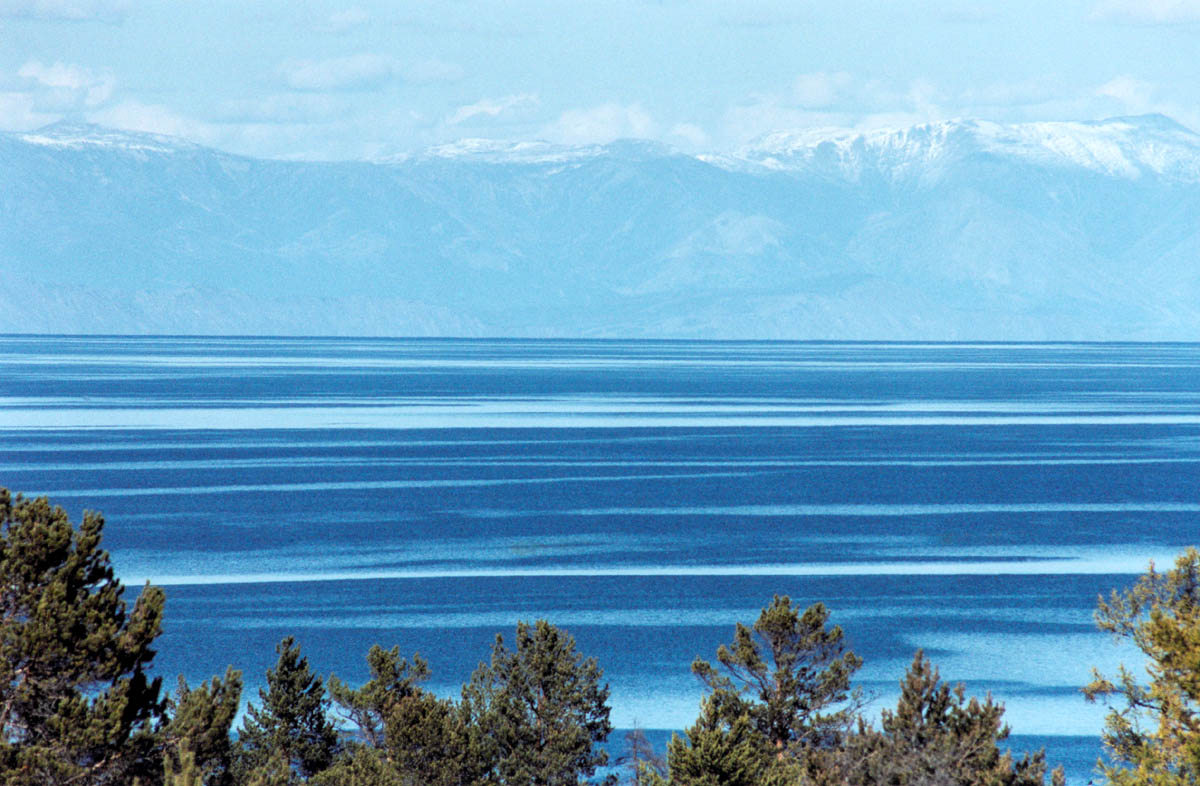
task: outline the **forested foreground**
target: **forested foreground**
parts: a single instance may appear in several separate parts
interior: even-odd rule
[[[737,623],[732,641],[718,648],[713,662],[698,659],[690,666],[707,691],[695,723],[657,752],[638,731],[626,735],[624,754],[612,761],[601,745],[611,733],[607,688],[597,661],[578,653],[571,635],[547,622],[519,623],[512,636],[497,635],[491,652],[463,686],[457,701],[437,696],[421,687],[431,673],[427,661],[376,645],[365,655],[371,679],[355,687],[333,675],[319,677],[290,636],[277,646],[278,661],[242,716],[242,674],[233,668],[196,686],[181,679],[170,691],[149,674],[164,616],[163,590],[147,585],[130,606],[101,546],[103,517],[87,512],[78,527],[45,498],[25,499],[0,488],[0,573],[4,612],[0,637],[0,784],[139,784],[143,786],[399,786],[552,785],[623,780],[641,786],[738,786],[742,784],[888,786],[1022,786],[1062,782],[1062,771],[1049,772],[1041,752],[1015,757],[999,747],[1008,734],[1001,705],[947,684],[919,650],[904,677],[897,706],[871,716],[853,679],[861,664],[821,603],[800,610],[787,596],[775,596],[752,625]],[[1100,602],[1096,617],[1102,630],[1134,642],[1149,659],[1148,682],[1124,668],[1111,678],[1098,674],[1082,693],[1111,706],[1105,733],[1108,755],[1098,774],[1114,784],[1195,784],[1200,778],[1200,553],[1189,549],[1166,574],[1151,570],[1135,586]]]

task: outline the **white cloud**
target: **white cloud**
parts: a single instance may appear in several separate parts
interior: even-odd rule
[[[934,120],[944,115],[939,105],[941,101],[941,90],[929,79],[916,79],[910,83],[907,93],[907,105],[918,114]]]
[[[677,123],[670,128],[669,136],[670,141],[677,143],[684,147],[694,151],[703,150],[709,143],[709,136],[700,126],[689,123]]]
[[[28,131],[58,120],[57,114],[48,114],[42,111],[36,106],[32,95],[26,92],[0,92],[0,129],[8,131]]]
[[[316,61],[291,61],[281,64],[278,70],[290,87],[299,90],[324,91],[363,89],[377,86],[396,77],[401,72],[398,64],[393,58],[367,53]]]
[[[207,124],[184,116],[165,106],[148,104],[132,99],[128,99],[116,104],[99,110],[88,115],[89,121],[103,125],[126,130],[160,134],[179,137],[195,142],[210,143],[214,137],[214,130]]]
[[[124,0],[0,0],[0,17],[4,17],[77,21],[97,21],[111,23],[122,22],[128,11],[128,2]]]
[[[424,84],[455,81],[462,78],[465,72],[459,65],[434,59],[424,60],[405,65],[395,58],[371,53],[361,53],[322,60],[293,60],[282,63],[277,70],[288,86],[296,90],[320,92],[373,89],[393,80],[402,80],[412,84]]]
[[[218,118],[223,122],[285,123],[310,122],[324,120],[342,115],[344,109],[343,102],[330,95],[318,93],[287,93],[270,95],[259,99],[240,99],[224,102],[218,109]]]
[[[968,107],[1016,107],[1033,106],[1061,100],[1068,97],[1068,92],[1057,80],[1046,77],[1035,77],[1029,79],[1005,82],[994,82],[965,90],[958,98],[959,102]]]
[[[903,84],[889,84],[877,79],[862,80],[843,72],[831,73],[819,72],[798,75],[790,91],[755,95],[727,108],[721,123],[722,144],[737,147],[765,135],[777,132],[819,128],[874,128],[895,125],[906,125],[943,119],[946,113],[942,106],[946,99],[937,85],[929,80],[919,79]]]
[[[566,144],[600,144],[623,138],[657,138],[658,126],[651,116],[638,104],[628,105],[610,103],[586,109],[574,109],[563,112],[556,121],[543,130],[543,135],[554,141]]]
[[[1154,103],[1155,87],[1151,84],[1134,78],[1128,75],[1121,75],[1097,87],[1094,92],[1097,96],[1116,100],[1133,112],[1138,113],[1150,111]]]
[[[847,125],[857,131],[864,131],[905,128],[946,119],[944,115],[933,116],[915,111],[896,110],[873,113],[861,116]]]
[[[1162,114],[1194,129],[1200,129],[1200,111],[1191,103],[1181,103],[1164,98],[1158,85],[1126,75],[1120,75],[1095,88],[1093,94],[1099,105],[1093,105],[1093,114],[1102,116],[1116,114],[1129,115],[1152,114]]]
[[[1200,0],[1102,0],[1094,7],[1093,16],[1099,19],[1107,19],[1145,24],[1168,24],[1200,22]]]
[[[794,105],[778,96],[756,96],[727,108],[721,120],[721,147],[737,147],[757,138],[774,132],[813,128],[844,127],[851,124],[851,119],[843,113],[808,110]]]
[[[850,74],[843,72],[829,73],[825,71],[798,75],[793,86],[793,97],[796,104],[805,108],[822,108],[831,106],[851,87],[853,80]]]
[[[29,60],[17,71],[18,76],[33,83],[35,87],[34,97],[39,106],[54,111],[69,112],[84,108],[94,108],[102,105],[111,98],[116,81],[109,75],[99,75],[83,67],[57,62],[47,66],[36,60]]]
[[[539,102],[536,95],[524,93],[496,99],[485,98],[473,104],[461,106],[445,120],[448,125],[457,125],[477,117],[483,117],[494,118],[518,108],[536,106]]]

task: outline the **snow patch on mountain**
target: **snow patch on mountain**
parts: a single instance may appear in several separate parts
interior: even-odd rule
[[[161,153],[171,153],[189,150],[201,150],[200,146],[177,137],[114,129],[87,123],[59,122],[38,129],[34,131],[15,135],[19,139],[29,144],[45,147],[67,148],[71,149],[102,148]]]
[[[459,160],[498,164],[543,164],[566,163],[601,155],[603,151],[598,147],[569,147],[538,140],[512,142],[497,140],[468,138],[428,148],[417,154],[406,153],[380,157],[373,160],[377,163],[392,165],[402,165],[420,161],[441,160]]]
[[[468,138],[428,148],[417,154],[402,154],[375,159],[377,163],[400,165],[431,160],[448,160],[507,165],[552,164],[565,164],[604,157],[634,160],[679,154],[667,145],[648,140],[634,139],[619,140],[603,145],[565,146],[542,140],[524,141],[509,141]]]
[[[955,120],[867,132],[839,131],[782,132],[765,136],[727,158],[710,158],[717,164],[731,159],[786,172],[837,175],[853,183],[875,174],[893,182],[915,178],[929,183],[955,164],[973,156],[990,155],[1047,167],[1073,167],[1128,180],[1150,175],[1188,183],[1200,182],[1200,135],[1159,114],[1139,117],[1122,117],[1093,122],[1039,122],[1010,124],[973,120]]]

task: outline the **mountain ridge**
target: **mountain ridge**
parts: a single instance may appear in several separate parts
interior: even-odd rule
[[[581,147],[471,140],[374,162],[308,162],[248,158],[170,138],[67,123],[0,137],[0,332],[101,332],[310,333],[359,334],[865,339],[1188,339],[1200,336],[1200,227],[1200,136],[1160,115],[1080,123],[1001,124],[963,119],[858,135],[775,134],[730,155],[688,155],[657,143],[633,140]]]
[[[888,169],[882,162],[890,162],[894,172],[904,173],[908,168],[927,168],[942,159],[981,153],[989,153],[1058,166],[1078,166],[1105,174],[1134,177],[1146,174],[1172,177],[1189,182],[1200,182],[1200,135],[1162,115],[1119,117],[1093,122],[1036,122],[1005,125],[989,121],[957,120],[863,133],[855,132],[815,134],[808,132],[771,134],[737,153],[742,158],[779,169],[796,171],[837,163],[849,175],[859,175],[866,159],[877,170]]]
[[[1041,144],[1079,136],[1084,130],[1094,137],[1115,136],[1132,130],[1145,141],[1183,143],[1200,158],[1200,134],[1159,112],[1144,115],[1111,117],[1096,121],[1042,121],[1005,124],[992,121],[963,118],[864,131],[844,128],[810,129],[769,133],[730,153],[700,152],[693,157],[718,166],[729,165],[738,158],[751,163],[768,156],[819,149],[825,146],[878,148],[902,140],[928,145],[931,139],[939,144],[956,135],[973,134],[993,142],[1006,141],[1011,147],[996,145],[995,151],[1016,152],[1018,139],[1030,146],[1035,136],[1044,137]],[[403,164],[418,160],[467,158],[500,163],[537,163],[610,154],[616,151],[635,151],[642,155],[688,155],[662,142],[634,138],[620,139],[604,144],[568,145],[541,140],[505,140],[465,138],[453,142],[434,145],[415,152],[365,159],[320,160],[324,163],[350,163]],[[63,120],[26,132],[0,132],[32,143],[53,146],[84,145],[156,149],[163,151],[202,150],[229,157],[253,160],[293,161],[297,159],[258,159],[199,144],[178,136],[119,129],[86,122]]]

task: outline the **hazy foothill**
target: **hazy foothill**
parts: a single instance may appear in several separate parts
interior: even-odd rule
[[[644,784],[797,784],[1020,786],[1064,782],[1061,770],[1048,774],[1042,752],[1017,758],[1000,747],[1009,734],[1000,705],[943,681],[937,669],[919,649],[906,673],[896,708],[869,713],[853,677],[862,664],[820,602],[801,611],[785,596],[775,596],[751,625],[738,622],[731,642],[718,648],[715,663],[698,658],[690,668],[708,689],[695,723],[672,738],[664,760],[636,730],[628,735],[619,770],[600,746],[610,734],[608,691],[600,664],[577,651],[571,635],[546,621],[520,622],[508,642],[502,633],[457,698],[436,696],[422,687],[432,668],[421,656],[375,646],[366,654],[371,678],[357,687],[317,672],[291,636],[278,643],[276,663],[235,731],[243,675],[231,665],[224,675],[190,687],[181,676],[173,693],[153,673],[154,646],[164,621],[164,593],[147,584],[135,599],[114,575],[102,542],[104,518],[88,512],[78,527],[45,498],[27,499],[0,488],[0,573],[3,583],[0,773],[5,784],[165,784],[169,786],[301,784],[392,786],[399,784],[574,784],[596,779]],[[1100,675],[1082,689],[1089,699],[1110,702],[1103,774],[1112,784],[1189,784],[1200,775],[1200,736],[1195,706],[1200,694],[1200,553],[1191,548],[1164,574],[1152,569],[1133,586],[1101,600],[1096,616],[1101,630],[1131,639],[1150,663],[1148,683],[1133,669]]]
[[[588,146],[471,140],[378,160],[337,162],[264,160],[233,155],[175,138],[69,123],[0,137],[0,332],[270,335],[567,337],[857,340],[1191,340],[1200,328],[1200,290],[1191,269],[1200,248],[1200,136],[1163,115],[1145,115],[1090,122],[1002,123],[960,119],[863,133],[810,131],[767,135],[735,151],[710,155],[684,154],[662,144],[630,139]]]

